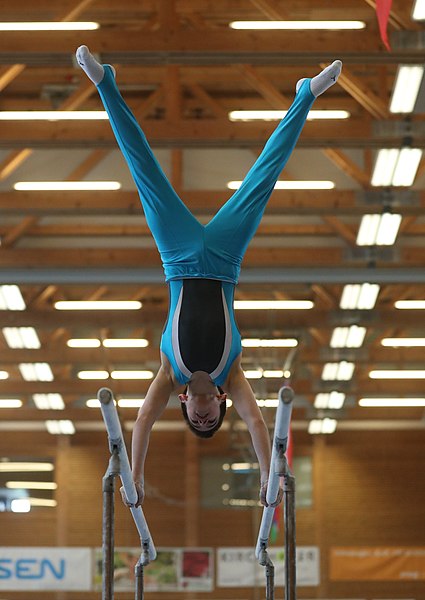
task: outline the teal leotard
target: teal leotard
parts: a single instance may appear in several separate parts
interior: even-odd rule
[[[105,65],[105,75],[98,89],[118,143],[130,169],[139,193],[146,219],[161,256],[166,279],[170,287],[170,310],[160,346],[170,362],[178,381],[185,384],[194,370],[206,370],[198,367],[207,365],[214,381],[220,386],[224,382],[235,359],[241,352],[241,343],[233,312],[233,296],[245,251],[261,220],[265,208],[276,182],[296,143],[315,98],[311,92],[309,78],[303,82],[286,116],[278,125],[240,187],[220,209],[207,225],[202,225],[189,210],[175,192],[153,154],[142,130],[121,96],[109,65]],[[202,357],[199,352],[192,353],[187,350],[190,340],[185,340],[185,350],[180,346],[185,335],[184,323],[191,330],[190,312],[198,314],[196,331],[204,330],[204,335],[217,335],[221,341],[209,357]],[[207,311],[205,306],[195,307],[196,299],[206,298],[205,290],[192,285],[190,293],[195,300],[189,311],[176,313],[179,306],[179,298],[186,299],[184,280],[217,280],[220,291],[209,289],[215,299]],[[209,342],[199,344],[194,340],[195,346],[207,353]],[[210,311],[217,311],[217,316],[211,319]],[[205,315],[205,324],[202,318],[202,309]],[[218,322],[222,329],[217,331]]]

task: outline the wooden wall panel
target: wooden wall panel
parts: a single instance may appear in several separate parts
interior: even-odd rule
[[[425,461],[424,435],[420,432],[338,432],[331,436],[313,438],[302,432],[294,432],[294,454],[311,454],[313,460],[314,482],[313,507],[297,511],[297,540],[299,545],[319,545],[321,553],[321,584],[319,588],[299,588],[298,598],[411,598],[418,600],[422,598],[423,584],[384,582],[379,583],[363,582],[340,583],[328,581],[328,556],[332,546],[406,546],[425,545],[425,486],[423,472]],[[0,455],[18,455],[50,456],[56,459],[59,506],[55,509],[38,509],[27,515],[1,514],[1,545],[33,546],[40,545],[99,546],[101,542],[101,482],[109,457],[105,435],[100,433],[80,433],[68,438],[58,438],[44,434],[4,433],[0,440]],[[191,513],[185,510],[188,490],[197,488],[187,485],[185,462],[188,435],[184,432],[153,432],[146,467],[146,479],[155,498],[147,497],[145,511],[157,546],[183,546],[187,535]],[[211,547],[255,544],[262,509],[198,509],[198,545]],[[117,492],[116,515],[116,544],[123,546],[138,545],[138,537],[128,511],[121,503]],[[228,456],[233,447],[227,433],[220,433],[213,440],[199,440],[199,455]],[[195,594],[220,600],[231,598],[258,599],[264,592],[247,588],[232,590],[218,588],[211,594]],[[94,600],[99,594],[83,594],[45,593],[46,600]],[[0,595],[9,600],[28,600],[28,594],[10,593]],[[167,593],[151,595],[157,600],[166,600],[184,595]],[[116,594],[119,599],[133,598],[133,594]]]

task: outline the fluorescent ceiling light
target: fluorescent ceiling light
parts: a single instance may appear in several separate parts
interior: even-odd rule
[[[331,393],[318,393],[315,398],[314,405],[315,409],[333,409],[337,410],[342,408],[344,404],[345,398],[345,394],[340,392],[334,391],[329,392]]]
[[[420,310],[425,309],[425,300],[398,300],[400,301],[396,301],[394,305],[396,309],[404,309],[402,310],[409,309],[417,309],[415,310],[422,309]]]
[[[331,348],[358,348],[362,346],[365,336],[366,332],[366,328],[353,325],[349,327],[336,327],[333,331],[330,343]]]
[[[415,20],[425,20],[425,1],[423,0],[415,0],[414,7],[413,5],[412,18]]]
[[[0,399],[0,409],[15,408],[20,408],[23,404],[21,400],[19,399]]]
[[[228,116],[230,121],[253,121],[257,120],[268,121],[275,121],[283,119],[286,115],[288,111],[286,110],[234,110],[229,112]],[[349,112],[344,110],[310,110],[307,117],[307,120],[338,120],[347,119],[351,116]]]
[[[139,398],[129,399],[131,398],[123,399],[123,398],[118,400],[118,406],[122,408],[139,408],[144,401],[144,398]]]
[[[337,421],[334,419],[326,418],[324,419],[317,419],[311,420],[308,426],[308,434],[331,434],[335,432],[337,425]]]
[[[258,470],[260,464],[256,463],[242,462],[235,463],[237,462],[230,464],[230,469],[233,471],[237,471]]]
[[[53,381],[54,377],[51,368],[49,364],[44,362],[40,362],[36,363],[19,363],[19,369],[24,380],[27,381]]]
[[[103,346],[109,348],[136,348],[147,347],[149,344],[148,340],[142,338],[138,339],[136,338],[120,339],[116,338],[116,339],[109,338],[103,340]]]
[[[417,148],[410,148],[406,147],[401,149],[382,149],[378,151],[377,157],[371,181],[372,186],[398,186],[407,187],[412,185],[415,179],[417,170],[422,156],[422,150]]]
[[[75,433],[75,428],[71,420],[47,420],[45,423],[48,432],[53,435],[71,435]]]
[[[264,370],[263,373],[263,377],[268,378],[283,378],[284,374],[283,370]]]
[[[255,370],[251,369],[253,370],[245,370],[244,372],[244,376],[248,379],[261,379],[263,374],[262,370]]]
[[[252,507],[256,506],[260,507],[262,506],[260,501],[243,499],[244,498],[224,498],[222,502],[225,505],[235,506],[242,507]]]
[[[276,408],[279,404],[279,400],[280,399],[277,398],[273,399],[257,399],[257,404],[259,407]]]
[[[111,372],[111,379],[137,379],[148,380],[153,378],[154,374],[151,370],[116,370]]]
[[[362,283],[364,284],[348,284],[344,286],[340,302],[340,308],[346,310],[352,310],[356,309],[363,310],[370,310],[374,308],[380,289],[380,285],[376,284]]]
[[[296,347],[298,344],[298,342],[295,338],[273,339],[244,338],[242,341],[242,347],[259,348],[264,348],[285,347],[283,348],[292,347]]]
[[[11,501],[11,503],[10,507],[12,512],[17,513],[26,513],[30,512],[31,508],[31,506],[30,502],[28,498],[16,498]]]
[[[409,113],[413,112],[419,90],[422,80],[424,71],[424,67],[420,65],[400,65],[397,72],[396,79],[390,104],[390,112],[395,113]]]
[[[58,485],[54,482],[30,481],[6,481],[6,488],[11,489],[28,489],[49,490],[56,490]]]
[[[401,214],[386,213],[381,214],[369,214],[363,215],[356,240],[357,245],[361,246],[384,245],[394,245],[402,219]]]
[[[141,338],[129,338],[117,339],[119,338],[112,339],[112,338],[101,340],[94,338],[85,338],[81,339],[70,339],[66,342],[68,346],[74,348],[97,348],[102,345],[108,348],[136,348],[147,347],[149,344],[148,340]]]
[[[330,363],[325,363],[322,372],[322,380],[333,380],[346,381],[351,379],[354,371],[355,366],[353,362],[341,361],[340,362]]]
[[[100,402],[97,398],[92,398],[94,399],[88,399],[85,404],[89,408],[99,408],[101,407],[101,403]],[[114,401],[114,405],[117,405],[117,403],[114,398],[113,403]]]
[[[299,300],[234,300],[234,308],[238,310],[242,309],[249,310],[258,310],[262,309],[273,310],[301,310],[312,309],[314,305],[313,301]]]
[[[142,307],[142,303],[138,301],[57,301],[54,306],[58,310],[137,310]]]
[[[421,338],[383,338],[381,341],[381,345],[387,347],[395,347],[393,348],[402,347],[425,347],[425,338]]]
[[[411,186],[414,182],[419,164],[421,160],[423,152],[422,149],[412,148],[402,148],[400,152],[393,176],[392,185],[397,186]]]
[[[374,407],[378,408],[395,407],[408,408],[421,407],[425,407],[425,398],[361,398],[359,401],[359,405],[363,407]]]
[[[65,404],[62,397],[60,393],[48,393],[46,394],[33,394],[32,398],[37,409],[42,410],[65,410]]]
[[[79,371],[77,375],[79,379],[88,380],[95,380],[99,379],[103,380],[109,378],[109,372],[104,370],[85,370],[83,371]]]
[[[373,370],[369,372],[369,377],[373,379],[425,379],[425,370]]]
[[[0,472],[50,472],[54,470],[54,464],[47,462],[25,462],[5,461],[0,459]]]
[[[144,398],[123,398],[118,400],[118,403],[114,400],[114,405],[118,404],[118,406],[122,408],[139,408],[144,401]],[[86,401],[86,406],[90,408],[100,408],[101,405],[98,399],[90,399]]]
[[[57,506],[57,501],[53,499],[41,498],[35,498],[32,497],[28,498],[32,508],[32,506],[43,507],[53,507],[53,508]]]
[[[0,371],[0,380],[4,380],[9,378],[9,373],[5,371]]]
[[[356,30],[363,29],[367,26],[365,22],[356,20],[313,20],[309,21],[295,20],[281,20],[277,21],[234,21],[229,23],[230,28],[241,30],[275,30]]]
[[[42,506],[51,508],[55,508],[58,504],[56,500],[54,500],[51,498],[27,498],[30,502],[31,506]]]
[[[26,306],[23,298],[19,288],[17,285],[0,285],[0,310],[25,310]]]
[[[18,191],[106,191],[117,190],[121,188],[121,183],[116,181],[32,181],[26,181],[24,182],[18,182],[13,185],[14,189]]]
[[[251,379],[270,378],[282,378],[288,374],[282,370],[273,370],[253,369],[244,371],[244,374],[247,379]]]
[[[41,344],[36,331],[33,327],[4,327],[2,331],[7,343],[10,348],[16,348],[39,349]]]
[[[95,339],[91,338],[93,339],[71,339],[67,340],[67,346],[73,348],[97,348],[101,346],[101,343],[99,339]]]
[[[96,22],[90,22],[56,21],[54,22],[0,22],[0,31],[79,31],[96,30],[101,26]]]
[[[307,181],[300,180],[296,181],[286,180],[276,181],[276,183],[273,189],[295,190],[306,190],[333,189],[335,186],[335,182],[326,180],[311,181]],[[242,183],[242,180],[236,180],[227,182],[227,187],[232,190],[238,190]]]
[[[29,111],[0,111],[0,121],[45,120],[51,121],[66,120],[107,120],[108,118],[106,111],[72,111],[61,111],[47,110],[45,111],[31,110]]]

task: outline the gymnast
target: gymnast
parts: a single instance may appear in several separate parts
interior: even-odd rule
[[[304,78],[297,82],[295,99],[285,117],[277,127],[240,187],[205,226],[195,218],[175,192],[154,156],[142,131],[118,90],[113,67],[98,63],[86,46],[80,46],[76,53],[78,63],[97,87],[118,144],[126,160],[137,187],[147,222],[159,251],[169,289],[169,310],[160,345],[161,365],[139,410],[132,437],[132,472],[140,506],[144,497],[144,466],[151,429],[164,410],[172,393],[178,394],[184,419],[192,432],[201,438],[209,438],[221,427],[226,410],[227,393],[231,397],[234,407],[247,426],[260,467],[260,497],[262,504],[267,506],[266,497],[271,451],[269,434],[250,385],[244,375],[241,363],[241,337],[236,324],[233,307],[234,292],[245,251],[261,220],[264,210],[278,178],[294,148],[314,100],[336,82],[341,70],[341,61],[335,61],[312,79]],[[281,490],[273,507],[282,500]]]

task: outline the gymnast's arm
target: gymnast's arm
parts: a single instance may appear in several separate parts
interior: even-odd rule
[[[163,363],[149,388],[144,401],[139,410],[135,423],[132,436],[132,468],[133,478],[138,495],[138,501],[136,506],[140,505],[143,501],[144,495],[144,466],[148,448],[150,433],[155,422],[161,415],[167,405],[170,396],[175,386],[169,371]],[[125,503],[125,495],[123,499]]]
[[[239,361],[232,367],[227,384],[230,397],[236,410],[247,426],[251,437],[254,449],[258,459],[260,470],[260,498],[263,505],[267,506],[266,497],[271,455],[271,449],[269,433],[251,387],[245,377]],[[282,497],[280,490],[275,506],[279,503]]]

